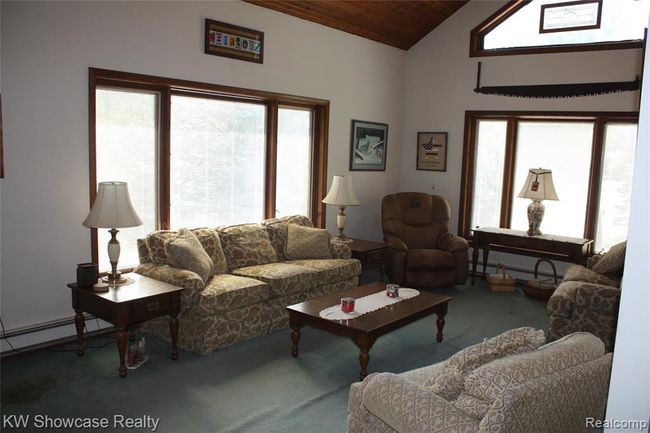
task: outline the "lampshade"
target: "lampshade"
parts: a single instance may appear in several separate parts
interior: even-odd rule
[[[558,198],[553,183],[551,170],[539,168],[540,169],[530,169],[524,185],[518,196],[520,198],[527,198],[535,200],[558,200]]]
[[[361,205],[354,191],[352,183],[352,178],[347,176],[334,176],[331,187],[326,197],[322,201],[323,203],[328,204],[342,206],[354,206]]]
[[[95,200],[89,214],[82,224],[89,228],[122,228],[139,226],[143,223],[136,213],[131,203],[126,182],[100,182]]]

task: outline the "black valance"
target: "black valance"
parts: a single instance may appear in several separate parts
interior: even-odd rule
[[[641,82],[638,75],[634,81],[618,82],[582,83],[558,84],[521,85],[505,86],[480,86],[481,62],[478,62],[477,85],[474,90],[476,93],[516,97],[543,98],[554,98],[575,97],[605,94],[626,91],[632,91],[639,90]]]

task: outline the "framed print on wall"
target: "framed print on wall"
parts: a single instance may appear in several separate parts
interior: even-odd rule
[[[350,171],[385,171],[386,166],[387,138],[388,124],[356,120],[352,120],[351,137],[350,162]]]
[[[418,132],[417,137],[417,162],[416,169],[430,171],[446,171],[447,147],[447,132]]]
[[[263,63],[264,33],[259,31],[225,23],[209,19],[205,19],[205,42],[204,53],[208,54],[226,57],[258,63]]]

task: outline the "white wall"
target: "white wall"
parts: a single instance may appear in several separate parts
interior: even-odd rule
[[[650,88],[646,85],[642,92],[638,140],[637,145],[628,243],[626,253],[626,261],[622,285],[621,301],[616,336],[616,342],[606,419],[631,420],[644,420],[650,423],[650,319],[647,312],[650,307],[650,292],[647,285],[650,280],[650,254],[648,250],[650,243],[649,221],[650,191],[650,151]],[[644,71],[644,83],[650,82],[650,56],[646,55]],[[606,432],[631,431],[631,429],[611,428]],[[647,423],[646,428],[634,430],[649,432]]]
[[[90,235],[81,223],[88,211],[88,66],[313,97],[331,100],[328,175],[348,173],[351,118],[389,123],[387,171],[383,173],[353,173],[356,190],[363,206],[348,209],[347,233],[371,239],[381,238],[378,209],[383,194],[397,191],[401,132],[403,67],[405,52],[243,2],[2,2],[2,81],[5,128],[5,160],[8,176],[2,182],[1,250],[11,254],[2,254],[2,318],[8,330],[71,316],[70,295],[65,283],[75,280],[75,265],[90,259]],[[205,17],[265,31],[264,65],[203,54],[203,27]],[[327,227],[334,233],[336,209],[328,209]]]
[[[481,85],[550,84],[633,80],[641,68],[641,49],[628,50],[473,58],[469,58],[469,34],[472,29],[502,6],[506,2],[484,1],[471,1],[463,7],[409,50],[406,59],[404,110],[402,144],[403,148],[400,175],[400,190],[426,192],[440,194],[449,200],[452,211],[452,229],[457,231],[462,165],[464,115],[466,110],[503,110],[638,111],[638,91],[578,98],[546,99],[518,98],[477,94],[472,91],[475,87],[478,61],[482,62]],[[448,156],[446,172],[415,171],[417,131],[448,131]],[[530,259],[508,255],[507,263],[530,268],[535,263]],[[502,255],[491,253],[490,262],[497,261]]]

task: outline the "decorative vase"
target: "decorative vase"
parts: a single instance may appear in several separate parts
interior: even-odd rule
[[[528,236],[542,235],[541,231],[539,230],[545,211],[545,207],[543,203],[539,200],[533,199],[531,203],[529,204],[527,209],[527,213],[529,224],[529,228],[527,232]]]

